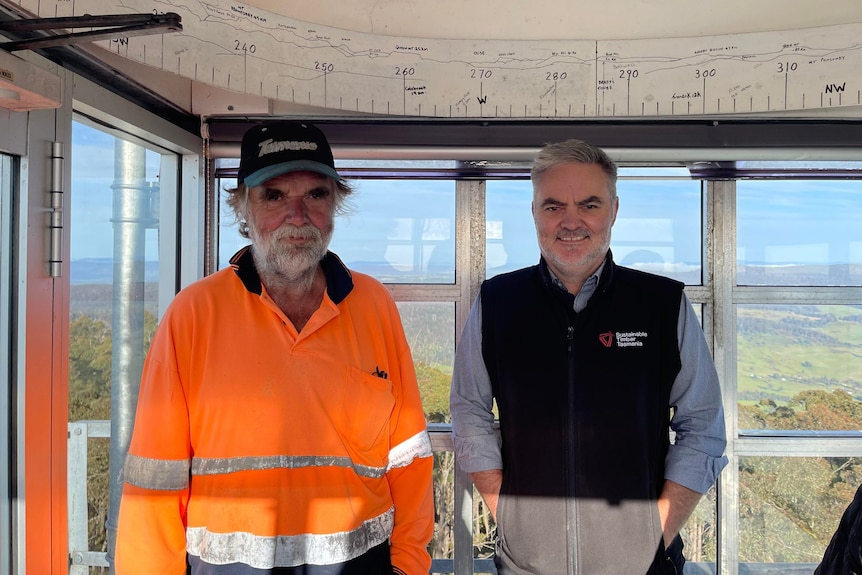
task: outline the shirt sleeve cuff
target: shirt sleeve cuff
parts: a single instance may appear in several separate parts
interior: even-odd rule
[[[456,458],[461,469],[469,473],[498,469],[502,469],[502,459],[499,440],[495,432],[481,435],[466,437],[460,437],[453,434],[453,441]]]
[[[714,484],[723,468],[728,464],[727,456],[713,457],[685,446],[670,444],[665,467],[665,478],[701,494],[705,493]]]

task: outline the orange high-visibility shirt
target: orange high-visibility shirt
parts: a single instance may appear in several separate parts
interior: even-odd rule
[[[433,531],[432,454],[411,357],[396,307],[386,288],[370,277],[347,270],[333,253],[322,261],[328,287],[321,304],[299,334],[262,287],[247,247],[232,258],[233,269],[224,269],[184,289],[176,296],[158,327],[143,369],[132,441],[126,461],[115,557],[117,575],[185,575],[187,559],[209,566],[242,563],[264,573],[271,568],[347,562],[388,541],[395,572],[427,575],[431,561],[426,549]]]

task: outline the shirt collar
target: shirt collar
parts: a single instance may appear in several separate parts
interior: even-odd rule
[[[606,257],[596,271],[586,279],[579,293],[571,295],[577,296],[587,290],[592,294],[595,290],[597,285],[608,260],[606,255]],[[565,293],[569,293],[565,285],[552,271],[547,265],[546,261],[542,258],[541,263],[543,271],[550,282],[554,287]]]
[[[335,253],[327,251],[320,263],[326,279],[327,292],[331,300],[337,305],[346,298],[353,288],[352,274]],[[251,245],[246,245],[230,258],[231,267],[249,292],[259,295],[262,293],[262,284],[254,262]]]
[[[561,296],[565,298],[570,304],[576,313],[580,313],[585,307],[597,289],[604,270],[611,259],[610,250],[605,258],[595,272],[588,277],[577,294],[570,294],[562,281],[552,272],[543,258],[541,261],[541,267],[547,280]]]

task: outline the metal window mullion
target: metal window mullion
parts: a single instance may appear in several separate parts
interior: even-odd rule
[[[456,346],[464,327],[471,304],[484,277],[485,265],[485,181],[465,181],[456,181],[456,284],[461,291],[456,306]],[[474,574],[473,551],[473,486],[469,474],[459,467],[456,459],[454,478],[454,501],[455,511],[453,535],[454,539],[454,575],[470,575]]]
[[[862,298],[862,287],[838,286],[743,286],[734,288],[734,304],[779,304],[802,305],[858,305]]]
[[[395,300],[399,302],[415,301],[416,302],[453,302],[457,303],[462,294],[462,290],[458,285],[446,284],[386,284],[387,288]]]
[[[737,360],[736,337],[736,310],[732,299],[736,278],[736,185],[734,181],[706,181],[708,224],[706,241],[709,258],[709,277],[713,290],[713,304],[711,315],[713,350],[716,367],[722,387],[728,442],[726,452],[729,462],[719,478],[717,489],[718,508],[717,512],[718,532],[717,571],[722,575],[739,575],[739,519],[738,514],[739,476],[735,450],[738,433],[736,368]]]
[[[862,450],[862,438],[854,437],[740,437],[736,443],[736,456],[741,457],[776,457],[785,458],[789,457],[836,458],[843,458],[847,457],[858,458]]]
[[[704,330],[708,341],[711,340],[711,326],[712,322],[708,319],[707,314],[712,312],[710,310],[713,303],[713,288],[709,285],[698,286],[690,285],[685,285],[685,292],[689,299],[694,304],[705,304],[703,323]],[[705,257],[703,261],[709,261]]]
[[[158,291],[158,322],[162,318],[173,298],[179,290],[180,283],[178,270],[182,257],[179,250],[180,234],[179,208],[180,208],[179,191],[182,187],[180,163],[182,157],[174,153],[161,153],[160,158],[158,199],[158,204],[154,206],[150,203],[151,215],[158,220],[156,227],[159,239],[157,248],[159,272]]]
[[[220,200],[221,196],[218,184],[222,181],[215,176],[214,161],[210,158],[206,158],[207,174],[204,183],[203,218],[204,222],[203,239],[203,254],[204,276],[209,275],[218,269],[219,235]]]
[[[18,434],[13,422],[13,398],[12,393],[14,377],[13,370],[12,294],[13,261],[17,259],[13,239],[12,200],[17,172],[15,159],[8,155],[0,154],[0,267],[0,301],[5,303],[0,308],[0,369],[0,428],[7,430],[6,438],[13,438]],[[8,471],[0,475],[0,544],[4,550],[13,550],[13,526],[12,522],[13,510],[11,486],[14,476]],[[8,439],[0,442],[0,460],[11,465],[13,442]],[[12,566],[10,553],[0,553],[0,573],[12,573]]]
[[[68,455],[67,475],[68,503],[68,545],[70,557],[69,575],[86,575],[89,571],[83,555],[88,552],[88,518],[87,489],[88,437],[87,422],[68,423],[68,443],[67,447]]]
[[[485,279],[486,259],[486,181],[457,181],[456,186],[456,220],[457,224],[456,243],[457,256],[456,269],[456,282],[460,289],[460,303],[456,319],[456,345],[465,324],[470,306],[478,293],[481,283]]]
[[[67,455],[68,515],[68,533],[69,575],[87,575],[90,567],[109,567],[105,552],[88,550],[89,536],[88,527],[89,521],[87,497],[88,473],[88,442],[90,438],[111,438],[111,420],[83,420],[68,423]]]

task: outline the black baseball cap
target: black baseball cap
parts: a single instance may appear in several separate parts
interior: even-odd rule
[[[340,177],[335,169],[332,151],[324,134],[319,128],[307,122],[285,121],[274,121],[260,124],[249,129],[243,136],[238,181],[252,187],[260,185],[273,178],[292,171],[312,171],[338,180]]]

